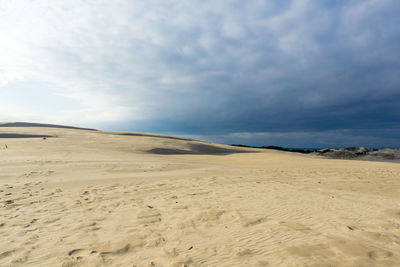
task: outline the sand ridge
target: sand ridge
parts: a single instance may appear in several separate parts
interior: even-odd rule
[[[74,129],[36,127],[0,127],[0,133],[50,135],[54,138],[0,138],[0,233],[2,240],[0,247],[0,266],[398,266],[400,262],[400,164],[390,163],[323,159],[294,153],[250,149],[253,153],[234,153],[214,156],[209,153],[175,154],[154,154],[147,151],[157,148],[190,151],[193,146],[206,144],[196,141],[136,135],[132,136],[99,131],[85,131]],[[232,148],[228,146],[215,145],[217,152]]]

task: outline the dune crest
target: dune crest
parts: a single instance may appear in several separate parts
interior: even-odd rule
[[[0,123],[0,127],[36,127],[55,128],[72,129],[87,130],[91,130],[96,131],[96,129],[87,128],[83,128],[71,126],[58,125],[52,124],[37,123],[21,122],[11,122],[9,123]]]

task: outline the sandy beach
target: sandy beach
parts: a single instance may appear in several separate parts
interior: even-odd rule
[[[40,127],[0,127],[0,203],[0,266],[251,266],[400,266],[400,163],[326,159],[310,155],[268,150],[240,148],[183,139],[137,133],[123,136],[119,133],[76,129]]]

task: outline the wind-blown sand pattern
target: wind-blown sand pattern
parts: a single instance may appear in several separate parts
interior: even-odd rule
[[[46,127],[0,127],[0,133],[52,136],[47,138],[0,138],[0,266],[400,266],[400,164],[394,163],[323,159],[308,155],[268,150],[244,149],[189,140],[142,134],[124,135],[108,132]]]

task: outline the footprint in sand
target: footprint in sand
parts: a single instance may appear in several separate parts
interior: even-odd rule
[[[253,219],[249,218],[243,218],[242,217],[241,222],[244,227],[249,227],[257,225],[262,223],[266,221],[266,217],[260,217],[262,218],[257,218]]]
[[[151,208],[152,209],[148,208],[147,209],[142,211],[137,215],[137,219],[138,223],[146,225],[157,223],[161,222],[161,215],[159,211],[155,209]]]
[[[387,214],[385,215],[389,215],[391,218],[398,219],[400,220],[400,210],[396,209],[388,209],[390,210],[386,210],[383,212]]]
[[[223,214],[227,212],[224,210],[218,210],[212,209],[210,210],[205,212],[201,212],[197,217],[198,220],[201,221],[205,222],[214,221],[218,221]]]
[[[6,251],[0,254],[0,259],[2,259],[10,256],[16,251],[14,250],[8,250],[10,251]]]
[[[303,232],[312,230],[310,228],[301,224],[293,222],[285,222],[283,221],[279,223],[280,225],[288,227],[288,228],[293,230]]]
[[[252,252],[250,249],[244,248],[237,248],[236,250],[235,248],[235,253],[237,256],[241,256],[241,257],[245,256],[249,256],[253,253]]]
[[[5,203],[6,205],[10,205],[14,203],[14,200],[6,200]]]
[[[136,239],[132,239],[130,243],[120,243],[112,245],[110,248],[106,249],[99,250],[98,256],[99,255],[103,262],[111,265],[115,257],[119,257],[124,254],[131,252],[140,247],[143,247],[144,243],[144,241],[140,238]]]
[[[131,248],[130,244],[127,244],[121,248],[115,250],[109,251],[100,252],[101,257],[102,256],[109,255],[114,255],[123,254],[127,253],[130,249]]]
[[[99,253],[95,250],[91,250],[79,248],[78,249],[74,249],[70,250],[67,254],[68,256],[65,260],[62,265],[62,267],[66,267],[75,266],[84,262],[88,259],[95,259],[99,257]]]
[[[307,258],[319,257],[329,259],[327,258],[331,258],[335,256],[335,252],[332,250],[330,246],[323,244],[311,245],[307,244],[303,244],[299,246],[291,246],[287,248],[287,252],[292,255],[294,255]]]

